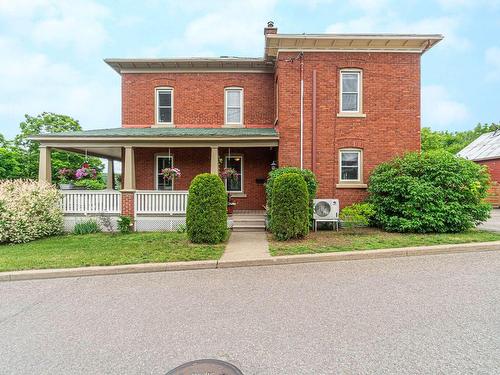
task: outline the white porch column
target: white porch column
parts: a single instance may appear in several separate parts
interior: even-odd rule
[[[45,181],[49,183],[53,182],[52,181],[51,170],[51,147],[41,146],[39,148],[39,181]]]
[[[114,164],[113,159],[107,159],[107,189],[112,190],[114,186]]]
[[[218,153],[218,147],[216,146],[212,146],[211,149],[211,169],[210,173],[213,174],[218,175],[219,171],[218,170],[218,158],[219,160]]]
[[[126,146],[125,149],[124,165],[122,167],[124,171],[124,177],[123,190],[135,190],[135,170],[134,153],[134,149],[130,146]]]

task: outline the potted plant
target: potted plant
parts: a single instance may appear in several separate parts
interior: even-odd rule
[[[171,181],[181,176],[181,173],[179,169],[177,168],[171,167],[173,168],[166,168],[161,170],[161,173],[166,181]]]
[[[83,163],[81,168],[77,169],[75,173],[75,180],[74,185],[79,188],[87,190],[101,190],[105,188],[105,184],[99,179],[98,180],[97,170],[89,165],[88,163]]]
[[[228,193],[227,209],[227,213],[230,215],[232,215],[234,211],[234,207],[236,206],[236,202],[233,199],[232,195]]]
[[[225,180],[228,180],[237,181],[239,175],[236,170],[237,169],[225,167],[220,174],[221,178]]]
[[[75,175],[73,170],[68,168],[63,168],[58,171],[57,177],[59,181],[59,186],[61,190],[71,190],[74,186],[73,182],[75,178]]]

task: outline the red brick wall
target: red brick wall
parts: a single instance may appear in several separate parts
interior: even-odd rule
[[[188,190],[190,184],[192,180],[197,174],[210,172],[210,148],[171,148],[170,153],[173,157],[175,167],[180,169],[182,176],[174,181],[174,190]],[[136,148],[135,153],[136,190],[155,190],[155,154],[168,155],[168,148]]]
[[[487,166],[493,182],[500,182],[500,159],[494,159],[496,160],[492,160],[480,161],[478,162],[479,164]]]
[[[265,190],[265,186],[256,182],[257,179],[266,179],[271,167],[272,160],[276,160],[276,151],[268,148],[230,148],[231,155],[239,154],[243,155],[243,175],[244,192],[247,196],[243,198],[234,198],[236,204],[235,209],[240,210],[245,209],[262,210],[266,203]],[[228,149],[220,149],[219,152],[220,158],[228,154]]]
[[[243,198],[234,198],[237,203],[236,209],[261,209],[265,202],[265,195],[264,186],[256,183],[255,179],[262,178],[266,178],[269,171],[271,162],[275,159],[275,151],[268,148],[231,148],[231,155],[238,154],[243,155],[244,170],[244,192],[247,196]],[[171,148],[170,153],[174,159],[174,166],[180,169],[182,176],[174,181],[174,190],[188,190],[192,180],[197,174],[210,172],[210,148]],[[136,184],[137,190],[155,190],[155,154],[168,154],[168,149],[164,148],[135,148]],[[218,152],[221,159],[228,153],[228,149],[221,148]]]
[[[420,150],[420,55],[408,53],[308,53],[304,53],[304,168],[312,168],[312,78],[313,70],[317,70],[317,135],[316,172],[319,182],[318,197],[324,198],[331,197],[340,198],[341,207],[363,199],[366,195],[366,189],[337,189],[336,185],[339,181],[338,153],[340,148],[351,147],[362,148],[364,156],[363,165],[363,182],[367,183],[369,175],[376,165],[406,151]],[[279,158],[280,166],[300,166],[300,61],[288,62],[283,60],[292,57],[297,57],[297,53],[281,53],[277,65],[277,71],[279,90],[279,119],[278,126],[280,137]],[[358,68],[363,70],[363,112],[366,118],[339,118],[339,74],[341,68]]]
[[[178,127],[221,127],[224,123],[224,88],[231,86],[244,87],[244,126],[249,127],[269,127],[273,125],[274,118],[273,73],[127,73],[123,73],[122,78],[122,127],[149,127],[155,123],[155,88],[164,86],[173,87],[174,91],[174,124]]]
[[[126,216],[128,216],[132,218],[134,217],[134,192],[122,192],[121,195],[121,204],[122,208],[121,211],[121,215]]]

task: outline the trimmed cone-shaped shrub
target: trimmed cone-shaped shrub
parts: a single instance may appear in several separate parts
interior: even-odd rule
[[[189,190],[186,217],[186,224],[188,236],[191,241],[195,243],[206,243],[213,244],[221,242],[226,238],[227,230],[227,194],[223,183],[219,176],[212,174],[205,173],[195,177],[191,183]]]
[[[491,206],[484,201],[489,185],[489,176],[485,168],[477,164],[444,151],[434,151],[420,154],[416,152],[409,153],[404,156],[379,165],[371,174],[369,188],[370,200],[375,206],[375,223],[387,231],[427,233],[461,232],[472,228],[489,217]]]
[[[36,239],[61,233],[63,226],[63,216],[60,207],[60,195],[57,189],[52,185],[47,183],[30,180],[4,180],[0,182],[0,243],[22,243],[31,241]]]
[[[313,200],[316,196],[316,194],[318,183],[316,178],[314,174],[311,170],[306,169],[302,169],[295,167],[284,167],[276,169],[269,172],[268,179],[266,183],[266,196],[267,200],[268,212],[269,227],[271,227],[273,219],[272,216],[272,194],[273,190],[274,182],[277,177],[282,175],[286,173],[294,173],[299,175],[303,177],[306,183],[309,196],[309,228],[312,228],[313,218]]]
[[[285,173],[275,178],[272,191],[271,214],[272,218],[271,227],[271,231],[277,240],[285,240],[304,237],[309,231],[308,213],[309,209],[309,196],[306,183],[304,179],[300,174],[294,173]]]

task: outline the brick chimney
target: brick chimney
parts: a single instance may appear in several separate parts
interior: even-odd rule
[[[273,21],[269,21],[267,24],[267,27],[264,28],[264,35],[273,34],[277,34],[277,27],[274,27],[274,23]]]

